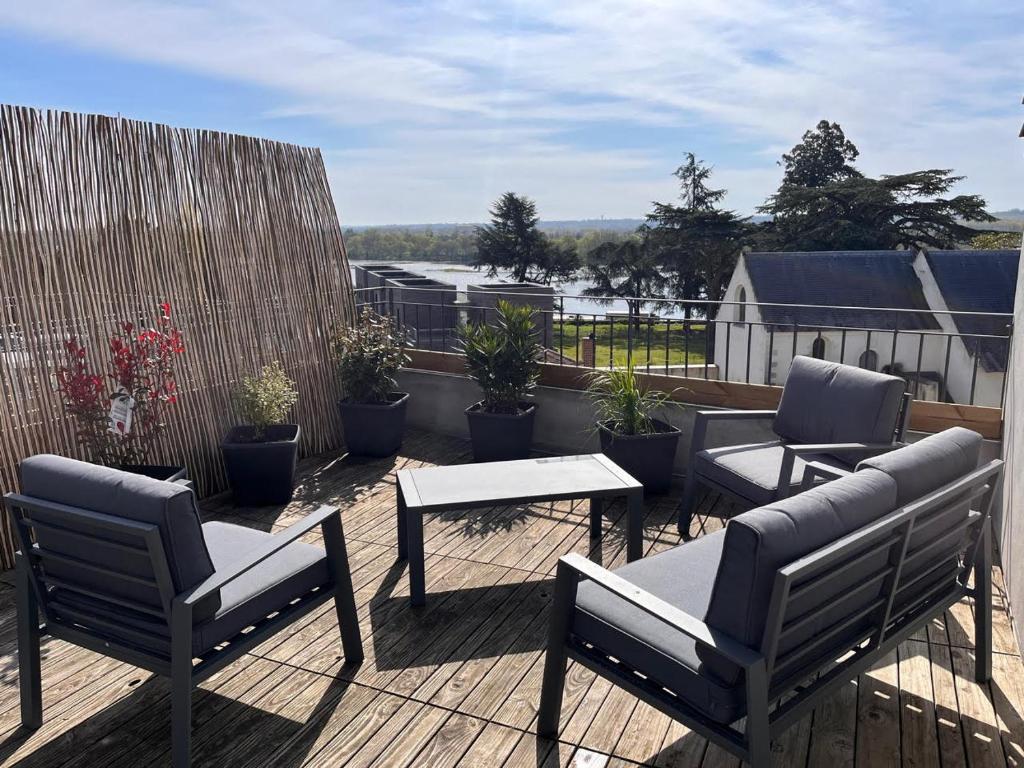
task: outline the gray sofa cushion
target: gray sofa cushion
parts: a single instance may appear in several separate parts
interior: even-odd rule
[[[872,468],[888,474],[896,481],[898,487],[897,504],[903,505],[926,495],[978,468],[982,441],[980,434],[961,427],[953,427],[897,450],[861,461],[857,466],[857,471]]]
[[[296,541],[230,583],[221,590],[221,606],[214,616],[194,628],[194,651],[198,654],[206,651],[271,613],[284,608],[289,602],[330,581],[329,569],[324,549]],[[243,554],[263,545],[273,534],[226,523],[211,522],[203,525],[202,529],[216,569],[222,569],[234,562]]]
[[[726,531],[722,555],[705,621],[711,626],[723,631],[751,647],[759,647],[762,640],[769,603],[777,569],[893,511],[896,507],[897,484],[890,476],[876,470],[865,470],[819,486],[803,493],[742,514],[732,519]],[[737,684],[741,669],[716,654],[712,649],[702,646],[696,650],[705,667],[727,684]]]
[[[784,451],[782,441],[769,442],[707,449],[697,453],[695,457],[696,473],[710,480],[757,505],[766,504],[775,499]],[[795,457],[790,483],[790,493],[799,491],[806,463],[810,461],[817,461],[847,471],[849,466],[828,455],[816,454]]]
[[[24,460],[20,465],[23,495],[154,525],[159,529],[175,591],[179,594],[213,574],[214,566],[202,534],[201,523],[193,492],[184,486],[110,468],[53,455],[39,455]],[[153,577],[148,556],[128,556],[122,549],[98,543],[87,552],[82,552],[77,540],[50,531],[39,533],[39,544],[59,553],[105,565],[115,563],[131,575]],[[86,569],[68,565],[49,565],[51,574],[76,584],[104,591],[111,588],[109,581]],[[120,584],[121,596],[157,607],[161,606],[157,590],[125,582]],[[216,603],[206,603],[203,608],[208,614],[216,610]]]
[[[786,381],[773,426],[774,432],[787,441],[800,444],[862,442],[887,443],[892,441],[905,385],[903,379],[854,367],[806,357],[799,356],[794,359]]]
[[[329,571],[324,551],[319,547],[296,542],[266,560],[221,589],[219,607],[213,615],[201,620],[194,619],[192,651],[199,656],[269,614],[283,608],[292,600],[329,582]],[[109,637],[169,657],[170,647],[169,629],[166,624],[149,616],[64,590],[54,592],[55,609],[62,618],[96,630],[95,617],[114,624],[98,629]],[[221,522],[209,522],[202,527],[215,567],[222,570],[269,539],[273,534]]]
[[[572,631],[578,638],[590,643],[659,683],[717,722],[729,723],[744,715],[743,688],[725,684],[700,673],[701,662],[697,655],[695,641],[591,582],[583,581],[579,587]],[[702,618],[707,610],[726,532],[720,531],[653,556],[625,565],[614,572],[621,577],[697,618]]]

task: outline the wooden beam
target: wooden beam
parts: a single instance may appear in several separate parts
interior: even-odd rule
[[[690,404],[747,410],[773,409],[778,406],[782,391],[781,387],[697,378],[687,378],[637,371],[637,376],[651,388],[667,392],[674,401]],[[987,439],[1000,439],[1002,432],[1002,411],[998,408],[926,401],[914,401],[911,412],[910,430],[931,433],[939,432],[954,426],[962,426],[977,432]],[[411,361],[408,368],[461,375],[466,374],[463,355],[414,349],[407,351]],[[586,388],[586,377],[592,369],[575,366],[542,363],[540,381],[541,386],[580,390]]]

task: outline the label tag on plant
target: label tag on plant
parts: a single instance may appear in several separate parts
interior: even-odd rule
[[[112,395],[109,416],[110,423],[109,432],[120,435],[126,435],[131,432],[133,411],[136,402],[122,387]]]

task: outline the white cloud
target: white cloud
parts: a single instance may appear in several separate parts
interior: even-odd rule
[[[730,205],[748,213],[774,188],[779,175],[773,160],[821,117],[838,120],[860,147],[867,172],[898,171],[924,166],[954,167],[997,207],[1015,204],[1021,169],[1019,94],[1008,65],[1024,46],[1024,24],[1010,24],[1005,5],[977,2],[970,5],[971,35],[961,31],[958,19],[922,6],[919,13],[879,0],[828,3],[782,0],[561,0],[520,0],[510,4],[465,0],[429,3],[317,2],[283,4],[270,0],[166,3],[155,0],[70,0],[0,4],[0,24],[49,39],[266,87],[273,93],[267,116],[306,116],[373,132],[372,146],[324,146],[343,220],[352,222],[421,221],[481,218],[491,198],[508,188],[534,195],[547,218],[642,215],[652,199],[671,199],[673,156],[694,148],[719,167],[719,182],[730,189]],[[667,128],[679,131],[673,147],[647,137]]]

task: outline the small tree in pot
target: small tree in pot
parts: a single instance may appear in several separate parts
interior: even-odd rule
[[[235,406],[243,423],[230,429],[221,446],[227,475],[236,503],[249,506],[261,506],[287,503],[292,498],[300,432],[299,425],[284,423],[299,394],[279,362],[273,362],[263,368],[257,376],[243,378],[234,395]]]
[[[481,387],[483,399],[466,410],[475,461],[499,461],[525,458],[529,456],[536,404],[525,401],[526,396],[535,388],[540,372],[539,359],[540,349],[530,306],[517,306],[503,300],[498,302],[493,316],[480,323],[459,327],[459,346],[466,358],[467,374]]]
[[[590,372],[587,392],[595,408],[602,452],[641,483],[647,492],[664,493],[670,488],[673,465],[681,430],[653,417],[655,412],[670,402],[670,394],[650,389],[637,377],[631,364],[628,368]]]
[[[335,335],[334,344],[340,381],[346,396],[339,404],[347,448],[351,455],[382,457],[395,453],[401,446],[404,429],[408,393],[397,391],[396,375],[401,366],[408,362],[403,339],[393,320],[366,308],[355,325],[342,329]]]

